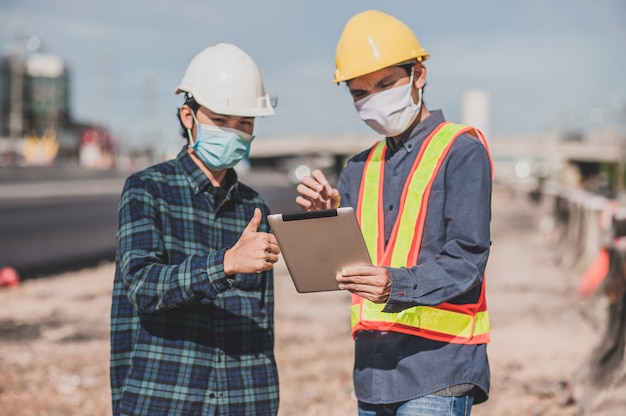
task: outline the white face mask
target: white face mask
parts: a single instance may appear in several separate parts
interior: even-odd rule
[[[412,72],[410,78],[410,83],[372,94],[355,102],[354,104],[357,111],[362,120],[369,126],[378,133],[390,137],[394,137],[406,131],[411,124],[417,117],[421,109],[422,103],[422,89],[420,88],[418,92],[418,102],[414,104],[412,98],[413,74]]]

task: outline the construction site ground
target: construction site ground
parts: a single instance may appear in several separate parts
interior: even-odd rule
[[[492,341],[488,348],[492,374],[490,400],[473,408],[473,416],[518,415],[573,416],[577,414],[576,376],[600,337],[602,323],[589,312],[590,306],[601,311],[603,301],[584,299],[576,292],[579,273],[555,263],[553,253],[544,236],[538,230],[538,210],[526,197],[496,187],[493,194],[492,249],[487,272],[488,302],[492,325]],[[114,264],[105,263],[96,267],[23,281],[20,287],[0,289],[0,416],[8,416],[94,416],[111,414],[108,365],[109,353],[109,317]],[[353,343],[349,331],[349,294],[342,292],[300,294],[295,291],[285,266],[281,261],[276,268],[276,355],[279,369],[281,401],[279,415],[356,415],[356,402],[352,390]]]

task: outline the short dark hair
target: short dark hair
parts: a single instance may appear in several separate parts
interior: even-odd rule
[[[183,104],[188,106],[195,115],[201,106],[201,105],[197,103],[195,99],[189,94],[185,92],[185,100]],[[181,120],[179,110],[176,114],[180,124],[180,135],[188,141],[191,139],[188,134],[188,131]]]
[[[407,75],[410,76],[412,71],[413,71],[413,67],[415,66],[415,63],[412,63],[408,64],[404,64],[399,66],[404,69]]]

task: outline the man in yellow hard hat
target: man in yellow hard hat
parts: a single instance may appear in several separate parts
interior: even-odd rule
[[[321,171],[316,170],[299,184],[296,202],[305,210],[330,209],[348,205],[355,209],[374,266],[345,267],[337,276],[339,287],[352,293],[352,332],[355,342],[354,386],[360,415],[469,415],[473,404],[485,401],[488,396],[490,377],[486,348],[490,335],[484,275],[490,247],[490,211],[492,179],[491,159],[483,134],[474,128],[447,122],[441,110],[430,111],[422,101],[427,72],[424,63],[429,57],[412,31],[399,19],[379,11],[371,10],[356,14],[346,25],[337,46],[334,83],[346,83],[358,113],[365,123],[385,137],[371,148],[351,158],[341,174],[337,188],[332,187]]]

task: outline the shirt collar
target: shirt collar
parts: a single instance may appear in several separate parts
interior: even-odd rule
[[[197,165],[188,153],[187,150],[187,146],[184,146],[177,156],[176,159],[182,168],[186,175],[190,185],[196,195],[197,194],[207,190],[214,192],[214,187],[209,179],[203,171]],[[233,168],[227,170],[222,188],[226,189],[232,197],[236,194],[238,186],[238,176]]]
[[[395,142],[390,138],[386,138],[387,145],[394,153],[402,147],[409,153],[414,149],[418,148],[428,135],[441,123],[445,121],[445,118],[442,110],[435,110],[430,111],[430,115],[415,126],[410,133],[410,134],[405,137],[400,144],[396,146]]]

